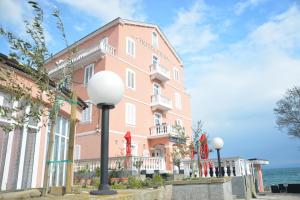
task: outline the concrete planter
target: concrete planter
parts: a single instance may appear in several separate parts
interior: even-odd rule
[[[179,200],[194,200],[198,199],[213,200],[233,200],[231,181],[231,179],[229,178],[202,178],[204,179],[191,180],[179,181],[175,181],[173,182],[172,193],[172,198],[170,199]]]

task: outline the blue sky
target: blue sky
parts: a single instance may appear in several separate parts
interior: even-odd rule
[[[273,111],[276,101],[280,99],[287,89],[300,84],[300,3],[296,0],[283,0],[279,1],[269,0],[202,0],[177,0],[156,1],[136,0],[112,0],[108,1],[104,0],[46,0],[40,2],[45,9],[45,23],[47,42],[51,51],[55,53],[64,47],[55,28],[55,23],[50,14],[54,5],[60,9],[69,41],[73,42],[89,33],[115,18],[119,17],[158,24],[162,29],[184,61],[186,86],[192,97],[192,115],[195,124],[198,119],[204,121],[204,128],[209,134],[211,138],[218,136],[223,137],[225,144],[222,152],[222,156],[241,156],[247,158],[255,157],[269,159],[271,163],[270,167],[277,167],[300,166],[300,140],[289,136],[277,130]],[[30,17],[29,7],[21,0],[0,0],[0,21],[2,26],[24,36],[23,19]],[[0,39],[0,52],[8,53],[8,48],[3,39]],[[214,153],[210,156],[215,157]]]

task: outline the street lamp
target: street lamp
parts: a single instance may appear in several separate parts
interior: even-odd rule
[[[223,147],[224,143],[222,139],[223,138],[217,137],[213,138],[213,141],[212,141],[214,149],[218,150],[217,151],[218,159],[218,177],[221,177],[222,176],[221,167],[220,153],[220,149]]]
[[[108,166],[109,144],[109,110],[114,108],[114,107],[121,99],[123,95],[124,91],[124,84],[122,80],[118,75],[113,72],[109,71],[102,71],[93,75],[89,81],[87,89],[88,95],[93,104],[94,104],[99,108],[97,109],[102,109],[101,128],[101,167],[100,184],[98,190],[91,191],[90,194],[95,195],[107,195],[116,194],[116,191],[110,189],[108,182]]]

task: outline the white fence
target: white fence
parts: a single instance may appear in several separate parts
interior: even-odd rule
[[[141,165],[140,170],[146,170],[146,172],[151,173],[152,173],[156,170],[162,171],[166,170],[165,162],[164,158],[160,157],[146,157],[132,156],[127,158],[125,156],[121,157],[110,157],[109,159],[108,168],[116,170],[121,169],[125,169],[137,171],[137,167],[138,162],[141,162]],[[98,159],[89,159],[75,160],[74,163],[75,163],[74,170],[75,172],[80,170],[84,168],[87,168],[93,171],[98,167],[100,167],[100,158]]]

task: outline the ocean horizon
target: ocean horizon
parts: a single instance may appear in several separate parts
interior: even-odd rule
[[[296,183],[300,183],[300,167],[292,167],[288,168],[269,168],[263,169],[263,176],[264,184],[265,186],[269,186],[273,184],[283,184]]]

